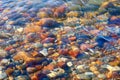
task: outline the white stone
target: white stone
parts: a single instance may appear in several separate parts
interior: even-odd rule
[[[85,65],[81,65],[77,66],[78,71],[80,69],[82,69],[83,70]]]
[[[39,51],[42,55],[47,56],[48,54],[47,49],[45,48],[41,51]]]
[[[72,62],[67,62],[67,65],[70,67],[73,65]]]
[[[99,74],[98,77],[98,78],[105,79],[107,77],[103,74]]]
[[[23,28],[19,28],[16,30],[20,33],[23,32]]]
[[[2,80],[7,77],[7,74],[5,72],[1,71],[0,72],[0,80]]]
[[[85,72],[85,75],[90,76],[94,76],[94,73],[90,72]]]

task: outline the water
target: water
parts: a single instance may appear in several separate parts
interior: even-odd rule
[[[9,70],[14,69],[10,77],[19,80],[22,76],[23,79],[30,78],[33,80],[49,80],[50,76],[49,75],[53,76],[55,80],[59,79],[61,80],[61,78],[67,80],[71,79],[72,80],[80,80],[80,75],[86,77],[86,73],[90,73],[96,75],[96,76],[91,76],[93,79],[98,80],[95,71],[90,70],[90,67],[97,67],[99,73],[109,77],[110,76],[99,71],[100,70],[105,70],[100,66],[104,65],[108,65],[114,68],[113,64],[114,65],[120,67],[119,51],[120,39],[120,9],[119,0],[0,0],[0,57],[0,66],[4,67],[3,72],[0,68],[1,75],[3,75]],[[31,69],[34,71],[28,75],[27,68],[32,67],[36,70]],[[9,63],[3,64],[1,62],[2,59],[6,59],[9,60]],[[0,76],[0,79],[5,80],[8,78],[6,75],[4,76]],[[112,61],[112,65],[110,61],[109,63],[110,56],[115,57]],[[75,68],[81,66],[81,70]],[[24,63],[19,63],[21,59]],[[108,78],[106,76],[106,80],[110,79],[112,77]],[[107,61],[104,59],[108,58]],[[82,69],[82,64],[84,66]],[[117,51],[118,53],[114,52]]]

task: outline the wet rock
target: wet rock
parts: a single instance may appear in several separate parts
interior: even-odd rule
[[[91,78],[95,77],[94,73],[90,72],[85,72],[85,75],[91,77]]]
[[[99,73],[98,78],[103,79],[107,78],[106,77],[106,75],[104,74],[100,74]]]
[[[84,0],[83,2],[78,0],[73,1],[75,0],[73,0],[71,1],[75,4],[78,4],[82,6],[86,5],[88,2],[88,0]]]
[[[30,62],[35,60],[35,59],[31,57],[28,53],[24,52],[20,52],[16,54],[13,58],[15,60],[21,60],[21,59],[25,61],[26,62]]]
[[[16,30],[20,33],[22,33],[24,29],[23,28],[19,28]]]
[[[45,43],[44,42],[43,47],[47,48],[53,46],[55,44],[51,43]]]
[[[15,80],[30,80],[30,78],[26,75],[21,75],[17,77],[16,76]]]
[[[90,77],[85,75],[86,74],[78,74],[77,77],[79,79],[90,79]]]
[[[22,73],[18,70],[13,70],[15,71],[11,74],[14,76],[18,76]]]
[[[79,53],[80,51],[78,47],[77,46],[73,46],[70,48],[73,48],[69,51],[69,55],[73,57],[76,57]]]
[[[66,14],[68,18],[69,17],[79,17],[81,15],[80,12],[75,11],[71,11]]]
[[[2,71],[3,67],[1,65],[0,67],[0,71]]]
[[[51,18],[44,18],[42,19],[38,22],[35,24],[39,24],[37,25],[41,26],[49,28],[52,28],[60,26],[59,25],[59,23],[53,19]]]
[[[9,63],[9,60],[7,59],[2,59],[0,62],[1,65],[5,65]]]
[[[5,50],[1,49],[0,50],[0,58],[4,58],[9,55],[7,53]]]
[[[62,5],[58,7],[54,10],[53,16],[55,16],[53,17],[60,18],[65,17],[65,12],[67,12],[67,6],[66,5]]]
[[[26,70],[26,65],[22,64],[23,65],[17,65],[16,68],[21,71],[22,70]]]
[[[45,12],[39,12],[37,15],[41,18],[45,18],[49,17],[49,14]]]
[[[27,72],[30,73],[34,73],[36,70],[36,68],[34,67],[27,67]]]
[[[34,33],[30,33],[26,35],[28,41],[32,41],[36,39],[37,37],[38,36]]]
[[[9,53],[12,54],[14,54],[16,51],[16,49],[11,49]]]
[[[31,24],[27,24],[25,28],[24,29],[24,33],[31,33],[40,32],[41,31],[41,27],[32,23]]]
[[[6,44],[8,44],[12,45],[16,43],[16,40],[10,40],[6,42],[8,43]]]
[[[13,46],[12,44],[13,48],[16,48],[21,45],[19,44],[13,44]]]
[[[1,15],[0,16],[1,21],[0,22],[0,49],[0,80],[45,80],[67,80],[65,79],[72,80],[101,80],[105,79],[106,80],[110,79],[114,77],[119,77],[120,66],[119,51],[119,46],[120,42],[119,37],[119,31],[120,33],[119,26],[120,19],[119,12],[120,14],[119,0],[61,0],[30,0],[18,0],[20,1],[12,0],[0,0],[0,7],[1,5],[0,11]]]
[[[49,55],[48,54],[47,48],[46,50],[45,48],[41,51],[38,52],[45,56]]]
[[[5,70],[6,73],[9,77],[14,71],[15,70],[11,68],[7,68],[7,70]]]
[[[67,18],[63,23],[65,26],[69,26],[73,27],[80,24],[80,19],[75,17],[71,18]]]
[[[11,37],[12,35],[8,33],[0,33],[0,39],[6,39]]]
[[[0,78],[1,80],[7,77],[7,74],[5,72],[1,71],[0,72]]]

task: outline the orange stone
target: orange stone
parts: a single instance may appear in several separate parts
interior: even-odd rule
[[[42,40],[46,38],[47,38],[48,34],[44,33],[42,33],[41,32],[40,37]]]
[[[66,63],[62,61],[60,62],[59,63],[58,61],[57,66],[61,67]]]
[[[53,70],[54,69],[54,65],[50,64],[46,66],[45,65],[44,70]]]
[[[102,65],[102,62],[100,61],[96,61],[96,64],[101,65]]]
[[[58,52],[60,54],[67,54],[68,53],[68,49],[59,49]]]
[[[106,74],[106,75],[108,79],[112,78],[112,72],[111,71]]]
[[[112,16],[111,19],[112,20],[116,20],[118,18],[116,16]]]
[[[7,51],[8,51],[14,48],[11,46],[9,46],[4,49]]]
[[[91,30],[90,33],[94,35],[99,33],[101,31],[99,30]]]
[[[37,76],[35,75],[34,74],[31,78],[31,80],[39,80]]]
[[[38,54],[38,52],[36,51],[34,51],[31,53],[33,57],[37,56]]]
[[[21,59],[24,60],[26,63],[36,60],[33,58],[27,53],[23,51],[19,52],[12,58],[15,60],[19,60]]]
[[[35,66],[37,70],[41,70],[43,67],[44,66],[38,65]]]
[[[69,51],[69,55],[73,56],[71,57],[76,57],[78,55],[80,51],[78,47],[77,46],[73,46],[70,48],[73,48]]]
[[[26,33],[30,33],[33,32],[31,33],[36,32],[40,32],[41,31],[41,27],[39,26],[35,26],[35,24],[29,24],[24,28],[24,32]]]

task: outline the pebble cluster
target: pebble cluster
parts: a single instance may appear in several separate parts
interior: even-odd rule
[[[62,0],[1,0],[0,3],[0,80],[120,80],[120,0]]]

